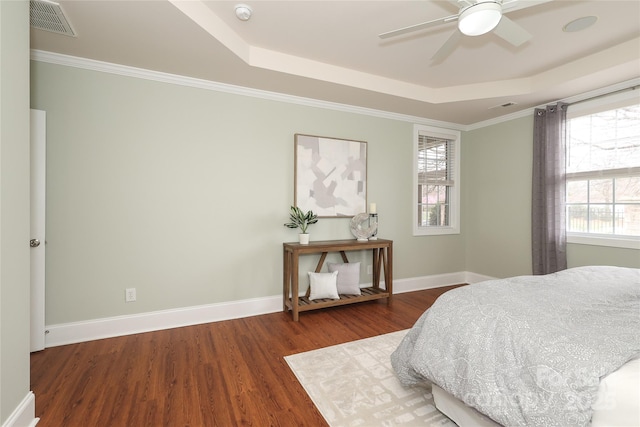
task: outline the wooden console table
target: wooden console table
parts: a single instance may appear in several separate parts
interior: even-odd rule
[[[384,298],[390,303],[392,298],[392,253],[393,241],[384,239],[361,242],[354,240],[317,241],[304,245],[297,243],[283,243],[283,311],[292,310],[293,321],[298,321],[300,312]],[[362,295],[340,295],[340,300],[325,299],[309,300],[309,292],[303,297],[299,297],[299,256],[309,254],[321,254],[315,272],[320,272],[328,252],[340,252],[343,262],[348,263],[345,251],[372,250],[372,287],[361,288]],[[384,280],[385,288],[380,288],[381,267],[384,271]]]

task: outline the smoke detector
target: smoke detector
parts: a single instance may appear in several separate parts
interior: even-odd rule
[[[75,37],[76,35],[59,4],[52,1],[44,0],[30,0],[30,25],[34,28]]]
[[[242,21],[247,21],[251,18],[252,14],[252,10],[251,7],[245,4],[239,4],[235,6],[235,13],[238,19]]]

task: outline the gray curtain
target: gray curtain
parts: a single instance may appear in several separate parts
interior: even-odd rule
[[[566,145],[565,138],[567,104],[559,103],[545,108],[536,109],[534,120],[533,163],[532,208],[532,249],[533,275],[547,274],[566,269],[567,265],[566,254],[565,198],[566,180],[565,149]]]

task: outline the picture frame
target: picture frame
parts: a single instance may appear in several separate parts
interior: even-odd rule
[[[305,211],[311,210],[320,217],[350,217],[366,211],[367,201],[367,141],[353,140],[296,133],[294,137],[294,205]]]

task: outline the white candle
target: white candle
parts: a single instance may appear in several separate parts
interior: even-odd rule
[[[371,203],[370,206],[370,213],[377,213],[376,208],[376,203]]]

